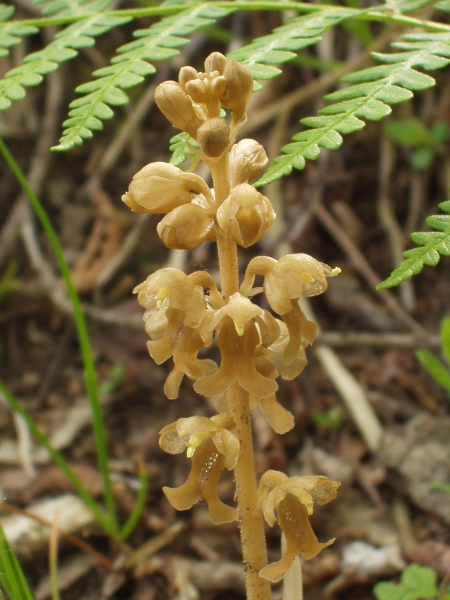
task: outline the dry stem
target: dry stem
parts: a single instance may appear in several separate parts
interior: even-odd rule
[[[254,459],[251,422],[248,398],[248,393],[235,382],[231,387],[228,394],[228,403],[230,412],[236,424],[240,446],[239,458],[235,468],[236,493],[238,506],[241,539],[245,569],[247,600],[271,600],[271,590],[269,582],[258,576],[258,572],[267,564],[266,544],[264,532],[263,515],[254,513],[257,502],[257,486]]]

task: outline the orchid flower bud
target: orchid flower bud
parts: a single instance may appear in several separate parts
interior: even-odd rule
[[[194,79],[186,82],[185,87],[186,93],[191,97],[194,102],[199,103],[205,103],[209,100],[209,96],[208,91],[203,81],[199,79]]]
[[[211,81],[211,94],[215,97],[220,98],[226,91],[226,80],[224,76],[219,75],[219,76],[214,77]]]
[[[122,201],[130,208],[136,212],[141,212],[153,214],[165,214],[177,207],[192,201],[192,194],[203,194],[208,200],[213,201],[211,191],[203,179],[196,174],[186,173],[178,168],[164,162],[156,162],[145,166],[134,176],[127,193],[122,196]]]
[[[206,120],[206,116],[200,106],[194,104],[192,100],[180,84],[174,81],[167,81],[160,84],[155,91],[155,101],[161,111],[172,124],[177,128],[188,133],[192,137],[196,139],[197,130],[202,124]]]
[[[220,100],[222,106],[233,111],[232,122],[235,127],[245,115],[247,105],[253,91],[253,78],[249,70],[235,60],[232,60],[227,63],[223,73],[227,84],[227,88],[225,93]]]
[[[212,73],[216,71],[222,75],[227,65],[228,61],[224,55],[219,52],[214,52],[209,55],[205,61],[205,69],[207,73]]]
[[[218,117],[206,120],[197,131],[197,139],[204,154],[210,158],[217,158],[229,147],[230,141],[230,131],[228,125],[224,119]]]
[[[242,183],[249,183],[254,179],[259,176],[266,166],[268,161],[266,153],[262,145],[251,139],[243,139],[232,147],[230,154],[230,186],[232,188]]]
[[[184,88],[187,83],[188,82],[197,79],[198,75],[198,73],[195,69],[195,68],[189,66],[185,66],[180,69],[178,80],[180,85]]]
[[[173,249],[182,249],[191,250],[196,248],[205,241],[212,241],[215,239],[214,230],[214,219],[209,215],[207,210],[195,204],[190,204],[175,208],[161,220],[157,227],[158,234],[166,247]]]

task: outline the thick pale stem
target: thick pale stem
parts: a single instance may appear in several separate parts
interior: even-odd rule
[[[235,382],[228,391],[228,407],[237,427],[240,449],[239,457],[235,470],[236,491],[243,556],[246,578],[247,600],[271,600],[271,588],[269,582],[259,577],[258,573],[267,563],[267,556],[263,516],[254,514],[257,502],[257,486],[248,393]],[[217,242],[222,294],[227,298],[239,290],[238,260],[236,243],[226,236],[219,236]],[[221,158],[209,164],[212,174],[217,206],[221,205],[230,192],[228,155],[226,151]]]
[[[247,600],[271,600],[271,587],[268,581],[258,576],[258,572],[267,564],[267,556],[264,529],[263,515],[254,513],[257,502],[257,487],[254,458],[250,412],[249,408],[248,393],[236,383],[231,386],[228,395],[228,406],[231,414],[236,424],[240,443],[239,459],[235,468],[236,493],[237,497],[241,538],[246,578],[246,584]]]
[[[239,290],[238,269],[237,244],[227,237],[218,236],[217,241],[217,246],[219,261],[219,265],[221,281],[221,290],[223,295],[226,299]]]
[[[217,244],[222,294],[226,298],[238,291],[239,287],[237,247],[236,243],[228,237],[224,235],[218,235]],[[229,172],[229,153],[225,151],[219,159],[214,159],[207,164],[211,170],[215,194],[216,205],[220,206],[228,196],[230,191]]]

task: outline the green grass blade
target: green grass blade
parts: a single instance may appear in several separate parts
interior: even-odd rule
[[[18,560],[7,539],[2,526],[0,522],[0,583],[8,597],[7,600],[34,600],[33,595],[30,589]],[[3,600],[3,596],[0,589],[0,598]]]
[[[88,492],[78,478],[73,472],[68,464],[61,454],[52,446],[47,438],[41,431],[29,413],[22,407],[17,399],[0,379],[0,392],[5,398],[12,410],[21,416],[34,436],[42,446],[44,446],[51,456],[53,461],[64,473],[74,489],[79,495],[94,514],[102,527],[111,534],[115,533],[111,528],[111,523],[107,516]]]
[[[0,137],[0,152],[13,172],[17,180],[28,197],[33,208],[45,232],[55,254],[61,272],[66,284],[69,297],[73,307],[74,317],[84,365],[84,378],[93,418],[93,427],[96,445],[97,455],[103,483],[105,503],[109,521],[107,531],[114,534],[118,533],[118,526],[115,502],[112,490],[109,470],[106,437],[98,392],[95,368],[86,322],[82,310],[80,300],[72,281],[69,267],[66,261],[56,233],[41,203],[33,191],[17,163],[2,139]]]
[[[127,520],[120,531],[119,536],[121,540],[125,540],[132,532],[138,523],[144,507],[147,495],[148,487],[148,474],[145,465],[141,464],[139,472],[139,476],[140,486],[134,506]]]

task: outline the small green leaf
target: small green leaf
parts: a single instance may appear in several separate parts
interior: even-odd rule
[[[128,95],[119,88],[112,85],[103,95],[103,100],[108,104],[112,106],[119,106],[123,105],[128,104],[129,100]]]
[[[450,485],[440,482],[433,482],[431,485],[432,489],[442,491],[448,494],[450,494]],[[444,598],[445,598],[448,596],[446,595]]]
[[[337,405],[332,407],[325,411],[312,411],[310,416],[313,423],[322,427],[328,430],[336,430],[341,428],[343,424],[343,410],[341,406]]]
[[[388,77],[392,74],[398,69],[397,65],[378,65],[366,69],[349,74],[343,77],[341,81],[346,83],[350,83],[361,84],[359,83],[378,81]]]
[[[425,74],[419,72],[411,68],[407,68],[400,71],[395,75],[393,83],[396,83],[410,90],[415,91],[424,90],[434,86],[436,82],[433,78]]]
[[[430,145],[432,142],[429,131],[423,123],[417,119],[412,118],[410,119],[397,119],[388,121],[385,125],[384,129],[389,138],[396,143],[406,147],[414,147]]]
[[[437,145],[445,143],[450,140],[450,129],[449,125],[445,122],[437,122],[431,127],[430,135],[434,144]]]
[[[328,150],[335,150],[339,148],[342,144],[343,140],[342,136],[336,131],[331,130],[323,134],[320,139],[320,146]],[[297,138],[294,136],[296,140]]]
[[[12,100],[20,100],[24,98],[26,94],[25,89],[20,85],[17,84],[10,87],[7,93],[7,97]]]
[[[198,147],[197,143],[189,136],[189,134],[183,132],[176,135],[170,141],[170,151],[173,153],[171,158],[170,163],[177,167],[181,166],[184,162],[190,158],[194,157],[195,155],[189,146],[194,147]]]
[[[411,91],[401,87],[393,85],[387,85],[381,89],[375,94],[375,98],[384,102],[388,104],[395,104],[403,102],[413,97],[413,93]]]
[[[43,11],[43,15],[74,16],[80,16],[103,12],[112,4],[113,0],[81,0],[77,2],[73,2],[73,0],[34,0],[34,4],[47,4]]]
[[[420,349],[415,352],[415,356],[433,379],[442,387],[447,390],[450,390],[450,372],[447,367],[445,367],[441,361],[435,357],[432,353],[425,349]]]
[[[373,121],[377,121],[385,117],[391,113],[392,109],[387,105],[383,102],[373,99],[363,103],[361,107],[355,112],[355,115],[362,118]]]
[[[432,165],[434,157],[434,153],[432,148],[428,147],[425,147],[416,149],[412,152],[410,158],[411,166],[416,170],[420,172],[425,171]]]
[[[415,564],[411,564],[403,571],[399,585],[388,582],[383,582],[376,584],[373,591],[377,600],[422,600],[438,595],[437,582],[437,574],[433,569]]]

